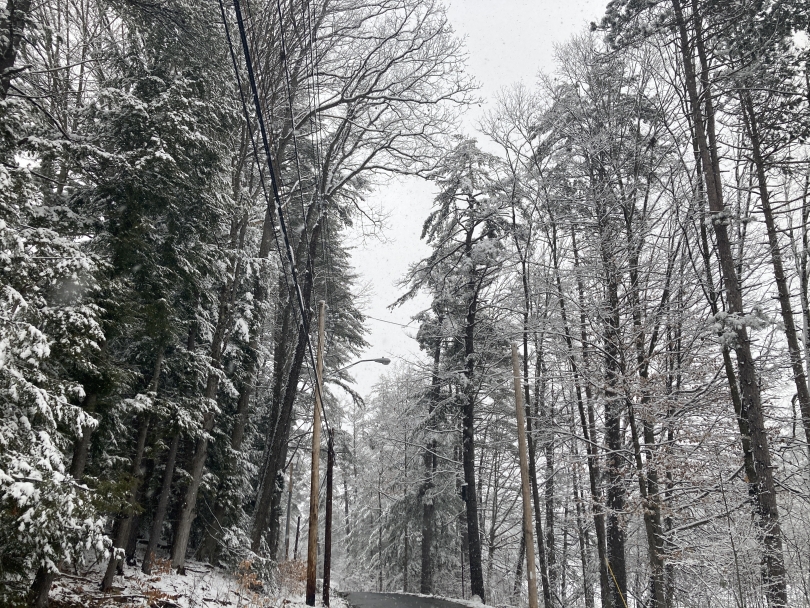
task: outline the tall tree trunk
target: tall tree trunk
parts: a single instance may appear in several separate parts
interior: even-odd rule
[[[635,405],[631,395],[626,395],[627,410],[637,476],[643,508],[648,557],[650,562],[652,594],[651,608],[668,608],[668,599],[665,592],[664,539],[659,492],[659,474],[651,451],[656,445],[654,421],[650,420],[649,406],[650,400],[648,385],[650,357],[656,348],[660,332],[660,316],[666,308],[669,300],[671,278],[674,267],[676,251],[670,254],[666,269],[660,304],[656,309],[658,313],[654,316],[653,326],[648,345],[644,323],[639,274],[640,264],[640,253],[644,240],[635,234],[634,221],[636,213],[635,202],[629,201],[630,210],[624,214],[628,249],[630,285],[628,297],[632,313],[637,373],[640,385],[644,447],[642,448],[639,431],[635,416]],[[646,468],[641,455],[643,451],[646,455]],[[643,226],[647,218],[642,217],[639,222]]]
[[[579,482],[579,477],[576,462],[572,474],[572,486],[573,496],[576,508],[576,521],[582,571],[583,590],[586,608],[595,608],[593,589],[588,574],[589,554],[589,538],[587,530],[585,527],[583,514],[584,510],[580,497]]]
[[[87,462],[92,435],[95,427],[90,425],[81,427],[81,435],[75,443],[71,462],[70,473],[75,480],[80,481],[83,477]],[[87,394],[82,405],[83,411],[87,413],[94,413],[98,397],[97,392],[93,391]]]
[[[586,449],[592,509],[597,543],[597,552],[599,560],[600,586],[602,608],[612,608],[612,597],[607,566],[605,514],[602,505],[602,495],[600,489],[600,481],[601,473],[598,462],[598,452],[595,440],[596,425],[589,385],[585,382],[585,395],[583,395],[582,383],[573,343],[572,333],[568,320],[561,277],[557,245],[557,227],[552,217],[551,226],[550,242],[557,292],[557,298],[563,325],[564,337],[567,348],[567,357],[571,368],[580,424]],[[584,288],[580,279],[577,275],[577,288],[580,310],[580,328],[582,348],[583,364],[587,363],[587,356],[584,308]],[[575,235],[575,229],[572,225],[571,232],[575,269],[578,269],[578,252]]]
[[[802,350],[800,346],[790,299],[790,291],[783,263],[778,237],[778,231],[770,202],[770,195],[766,172],[766,167],[762,152],[761,139],[756,111],[749,91],[742,91],[741,96],[742,115],[750,138],[752,154],[759,189],[760,199],[768,236],[774,275],[791,365],[807,443],[810,450],[810,395],[802,360]]]
[[[625,509],[624,464],[622,455],[623,445],[623,435],[621,425],[624,398],[620,391],[621,375],[621,355],[619,281],[620,280],[615,258],[614,232],[605,202],[595,195],[598,235],[606,300],[602,319],[604,367],[604,408],[605,442],[608,451],[606,461],[607,507],[608,512],[606,533],[607,549],[607,567],[610,573],[610,590],[612,607],[624,606],[627,596],[627,582],[625,552],[625,532],[619,517]],[[591,167],[591,184],[594,189],[599,180],[595,176],[600,172],[598,167]]]
[[[244,266],[244,260],[240,254],[243,250],[248,221],[248,217],[246,213],[238,220],[233,222],[231,234],[231,247],[235,249],[232,275],[221,287],[217,320],[210,347],[210,365],[215,371],[209,372],[202,400],[205,411],[201,433],[197,440],[190,468],[190,480],[184,496],[179,519],[176,526],[171,558],[173,568],[184,574],[184,567],[192,523],[196,515],[196,503],[208,453],[208,445],[215,421],[215,412],[211,405],[216,399],[220,376],[218,372],[232,326],[235,304]]]
[[[343,471],[343,485],[344,509],[345,539],[347,551],[350,540],[351,534],[351,524],[349,508],[349,496],[347,475],[345,471]]]
[[[297,517],[295,538],[293,554],[293,558],[296,562],[298,559],[298,549],[300,530],[300,520],[301,518],[299,514]]]
[[[117,554],[117,549],[123,549],[129,537],[130,528],[133,518],[133,513],[128,513],[119,519],[110,559],[101,584],[101,590],[106,592],[111,589],[114,577],[121,561]],[[139,481],[140,469],[146,442],[150,420],[149,413],[141,414],[141,419],[132,466],[132,476]],[[127,503],[127,508],[131,510],[134,506],[138,488],[132,488]]]
[[[147,575],[151,573],[155,552],[162,534],[163,526],[168,509],[177,457],[182,436],[179,427],[174,433],[167,457],[162,484],[157,506],[150,530],[150,536],[141,570]],[[186,350],[189,354],[195,350],[198,328],[197,320],[193,320],[189,325],[189,330],[186,345]]]
[[[283,489],[283,475],[279,482],[278,473],[286,461],[288,448],[288,439],[292,421],[293,407],[298,390],[298,384],[309,338],[308,331],[311,315],[309,310],[314,282],[313,264],[317,254],[322,225],[319,219],[312,228],[308,243],[303,238],[299,246],[297,260],[307,260],[301,288],[306,317],[298,326],[296,346],[291,358],[286,356],[287,351],[284,347],[289,335],[290,327],[295,319],[294,307],[298,296],[291,292],[287,305],[282,313],[282,323],[276,326],[281,330],[276,337],[276,358],[274,362],[275,377],[270,418],[270,429],[264,454],[257,501],[251,533],[251,550],[258,553],[265,531],[269,531],[267,543],[272,556],[276,554],[280,530],[281,500]],[[314,204],[311,209],[314,218]]]
[[[528,469],[531,491],[535,525],[535,534],[537,538],[539,567],[544,603],[547,608],[552,608],[552,587],[550,583],[547,561],[546,544],[542,526],[543,510],[537,481],[536,462],[536,449],[532,424],[532,420],[535,416],[540,403],[535,403],[534,412],[530,409],[530,393],[528,381],[528,353],[527,332],[524,331],[523,380],[527,433]],[[536,356],[542,361],[542,345],[538,344]]]
[[[148,411],[140,414],[140,425],[137,438],[135,454],[133,458],[131,472],[135,485],[131,490],[127,503],[126,512],[120,520],[110,559],[105,574],[101,583],[101,590],[105,592],[109,591],[112,585],[114,576],[119,566],[121,560],[116,556],[116,549],[120,549],[126,546],[135,517],[134,511],[142,480],[141,467],[152,414]],[[153,375],[148,391],[156,394],[164,356],[165,347],[161,345],[154,368]]]
[[[535,534],[537,538],[538,555],[544,604],[547,608],[552,608],[552,585],[549,573],[550,554],[547,555],[547,545],[550,538],[553,545],[553,531],[544,538],[542,526],[542,508],[537,481],[535,434],[532,427],[540,407],[540,400],[544,398],[544,391],[540,386],[542,381],[543,353],[542,338],[536,341],[536,354],[538,374],[536,380],[536,399],[533,412],[529,375],[529,341],[531,306],[531,291],[529,283],[528,254],[529,242],[524,248],[517,236],[517,227],[515,205],[511,205],[514,240],[521,261],[521,282],[523,291],[522,332],[523,366],[523,387],[526,425],[529,477],[530,482],[535,523]],[[548,515],[550,507],[553,527],[553,504],[546,506]],[[551,484],[553,492],[553,480],[547,476],[545,484]]]
[[[517,605],[519,602],[521,594],[523,578],[523,565],[525,561],[526,541],[525,535],[521,533],[520,545],[517,562],[515,570],[515,580],[513,590],[513,603]]]
[[[492,474],[490,480],[492,488],[492,498],[491,515],[489,524],[487,562],[486,587],[491,590],[491,581],[496,545],[497,521],[499,490],[499,469],[500,452],[496,451],[493,458]]]
[[[231,434],[231,454],[226,462],[212,511],[211,525],[206,528],[206,535],[200,550],[200,557],[215,562],[217,558],[217,549],[222,535],[223,527],[229,515],[222,495],[226,490],[231,475],[235,466],[235,454],[240,452],[250,411],[250,404],[254,393],[257,375],[259,370],[259,353],[260,345],[265,329],[265,308],[269,296],[264,273],[260,272],[253,285],[253,303],[255,314],[249,329],[248,349],[242,381],[240,388],[236,414]],[[265,213],[257,258],[261,260],[267,260],[273,241],[273,228],[275,220],[275,212],[273,204],[268,204]],[[234,196],[238,199],[240,187],[237,183],[234,188]]]
[[[289,544],[290,536],[291,514],[292,498],[293,490],[294,460],[291,460],[290,465],[288,494],[286,510],[285,533],[284,561],[289,560]]]
[[[634,406],[632,402],[628,400],[627,406],[630,429],[640,495],[643,506],[643,517],[646,535],[648,555],[652,572],[652,598],[651,608],[667,608],[667,602],[665,591],[663,552],[663,531],[657,496],[658,488],[657,480],[652,479],[654,472],[645,474],[642,458],[642,449],[635,417]],[[645,437],[646,444],[649,438]]]
[[[0,82],[0,99],[5,100],[15,73],[22,70],[13,68],[23,39],[25,23],[31,8],[31,0],[8,0],[3,14],[0,18],[0,44]],[[47,602],[47,595],[44,601]],[[43,601],[38,599],[35,601]]]
[[[801,232],[802,248],[798,257],[799,261],[800,297],[802,312],[803,343],[805,368],[810,370],[810,173],[805,178],[802,195],[801,222]]]
[[[440,312],[437,316],[437,334],[434,338],[433,362],[430,397],[428,403],[428,417],[426,425],[426,447],[423,458],[425,481],[420,491],[420,495],[422,502],[422,520],[421,531],[422,535],[421,556],[420,593],[428,595],[433,593],[433,572],[432,553],[435,507],[435,497],[432,492],[435,486],[434,481],[438,463],[436,451],[438,447],[437,442],[431,431],[436,427],[434,418],[437,406],[441,398],[440,370],[442,341],[442,329],[444,317]]]
[[[723,278],[729,314],[741,321],[745,313],[739,279],[727,228],[726,211],[723,201],[720,167],[714,128],[714,109],[709,80],[709,68],[703,44],[702,20],[695,1],[691,2],[693,32],[691,37],[683,12],[680,0],[671,0],[680,37],[680,49],[693,125],[701,158],[701,164]],[[733,347],[736,353],[741,401],[747,415],[751,437],[751,446],[756,472],[755,478],[747,480],[755,489],[758,497],[755,519],[760,532],[763,552],[763,576],[766,596],[771,604],[779,607],[787,605],[787,591],[781,533],[773,471],[757,375],[746,326],[741,322],[735,322],[732,328],[735,339]],[[695,41],[701,66],[701,93],[697,89],[698,78],[695,72],[691,40]]]
[[[182,574],[186,571],[184,567],[192,522],[196,515],[196,502],[204,471],[210,434],[214,424],[214,413],[210,411],[204,415],[203,422],[202,434],[197,440],[190,468],[190,480],[184,496],[179,519],[176,526],[172,549],[172,567]],[[211,374],[208,378],[205,392],[203,398],[206,404],[215,398],[218,386],[218,375]]]
[[[467,308],[464,333],[464,346],[465,360],[464,371],[465,379],[464,402],[462,414],[462,461],[465,485],[465,499],[467,526],[471,593],[485,602],[485,594],[482,563],[481,539],[480,535],[476,478],[474,433],[475,423],[475,404],[477,393],[475,386],[475,370],[476,364],[475,335],[478,307],[478,298],[482,280],[476,271],[475,264],[472,260],[472,227],[466,234],[465,253],[470,265],[469,278],[466,285],[467,293]]]
[[[217,561],[217,550],[228,514],[223,495],[227,488],[235,465],[235,454],[241,451],[241,447],[248,416],[250,402],[253,392],[253,384],[255,369],[254,357],[249,355],[245,373],[247,379],[242,385],[237,403],[237,409],[231,436],[231,451],[226,461],[222,478],[218,487],[210,523],[206,529],[206,535],[198,553],[200,559],[206,559],[213,563]],[[251,339],[250,347],[251,353],[254,353],[259,344]]]
[[[625,605],[627,584],[625,554],[625,532],[619,518],[625,507],[625,497],[622,450],[623,444],[621,422],[624,399],[618,393],[619,374],[618,357],[618,310],[614,309],[605,318],[605,341],[604,345],[605,361],[605,439],[608,452],[606,465],[607,505],[608,514],[606,534],[608,567],[611,577],[611,602],[614,607]],[[618,306],[618,285],[612,281],[608,285],[609,307]]]
[[[724,370],[727,380],[731,401],[737,418],[746,477],[750,480],[756,478],[756,468],[750,442],[751,436],[749,429],[748,415],[740,395],[738,382],[730,349],[727,343],[721,341]],[[704,273],[706,277],[706,293],[712,314],[716,317],[720,311],[721,300],[713,276],[711,256],[712,250],[709,240],[707,227],[708,217],[704,210],[699,224],[701,249]],[[698,147],[697,138],[693,135],[693,150],[696,165],[699,169],[702,161]],[[697,184],[697,200],[703,201],[705,189],[700,179]],[[749,491],[754,505],[758,502],[758,498],[755,486],[749,483]],[[722,338],[722,329],[717,336]]]
[[[543,443],[543,449],[545,456],[546,471],[544,496],[546,524],[546,547],[547,554],[549,587],[551,595],[556,595],[556,587],[559,576],[555,546],[555,482],[554,439],[554,402],[548,402],[546,406],[547,415],[545,419],[546,437]]]
[[[162,531],[171,492],[171,487],[180,439],[180,431],[175,429],[166,460],[162,484],[157,506],[153,518],[149,538],[142,565],[142,572],[147,575],[151,574],[152,565],[159,540],[162,535]]]

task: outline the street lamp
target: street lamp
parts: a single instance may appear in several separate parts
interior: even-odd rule
[[[306,602],[310,607],[315,605],[317,534],[317,519],[320,447],[320,392],[322,388],[322,367],[325,302],[320,302],[318,355],[316,378],[318,385],[316,389],[316,401],[313,424],[312,467],[311,478],[310,517],[307,570]],[[324,605],[329,606],[329,593],[331,569],[332,488],[332,480],[334,461],[333,432],[329,429],[327,459],[325,533],[324,544],[323,599]],[[335,371],[331,376],[363,362],[374,362],[389,366],[391,360],[386,357],[359,360]]]
[[[358,364],[365,362],[373,362],[388,366],[392,362],[388,357],[381,357],[377,358],[365,359],[359,360],[332,372],[331,376],[332,375],[336,374],[352,367]]]

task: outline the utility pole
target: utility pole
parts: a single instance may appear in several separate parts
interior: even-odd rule
[[[328,607],[329,605],[329,598],[331,578],[331,549],[332,527],[333,472],[334,462],[335,458],[334,451],[334,439],[333,430],[329,429],[328,433],[327,454],[326,495],[325,531],[324,546],[323,586],[322,593],[323,604]]]
[[[316,370],[315,403],[313,421],[311,482],[307,558],[306,604],[310,606],[315,606],[317,557],[318,524],[319,471],[321,419],[320,419],[322,403],[321,395],[322,391],[322,378],[326,303],[322,299],[319,303],[319,319]]]
[[[529,608],[538,608],[538,596],[537,591],[534,542],[532,532],[532,515],[529,483],[526,429],[518,351],[516,345],[512,342],[512,360],[516,405],[519,450],[523,503],[523,528],[525,541],[527,565],[527,577],[529,596]]]

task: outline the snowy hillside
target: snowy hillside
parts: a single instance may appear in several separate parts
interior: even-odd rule
[[[303,564],[299,562],[289,562],[282,565],[280,589],[271,591],[260,581],[249,562],[243,562],[234,573],[202,562],[187,561],[185,576],[171,571],[168,560],[158,560],[151,575],[144,575],[138,567],[125,566],[123,575],[116,576],[110,593],[102,593],[98,587],[104,572],[98,563],[77,573],[63,573],[53,585],[50,596],[51,606],[62,608],[86,607],[99,608],[117,607],[206,608],[234,607],[239,608],[304,608]],[[346,608],[346,603],[336,596],[329,604],[334,608]]]

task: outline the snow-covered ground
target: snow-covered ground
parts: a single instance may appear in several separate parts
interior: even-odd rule
[[[128,607],[181,608],[220,608],[230,606],[236,608],[305,608],[303,582],[301,578],[303,564],[293,562],[281,565],[280,589],[270,589],[260,581],[248,562],[244,562],[233,572],[212,566],[203,562],[187,561],[185,576],[172,572],[168,561],[157,560],[152,575],[144,575],[138,567],[124,567],[124,575],[115,577],[113,589],[110,593],[99,592],[99,584],[103,575],[102,565],[97,564],[77,574],[65,573],[55,582],[50,597],[52,606],[60,608],[115,608]],[[331,608],[347,608],[346,602],[333,593],[330,603]]]

